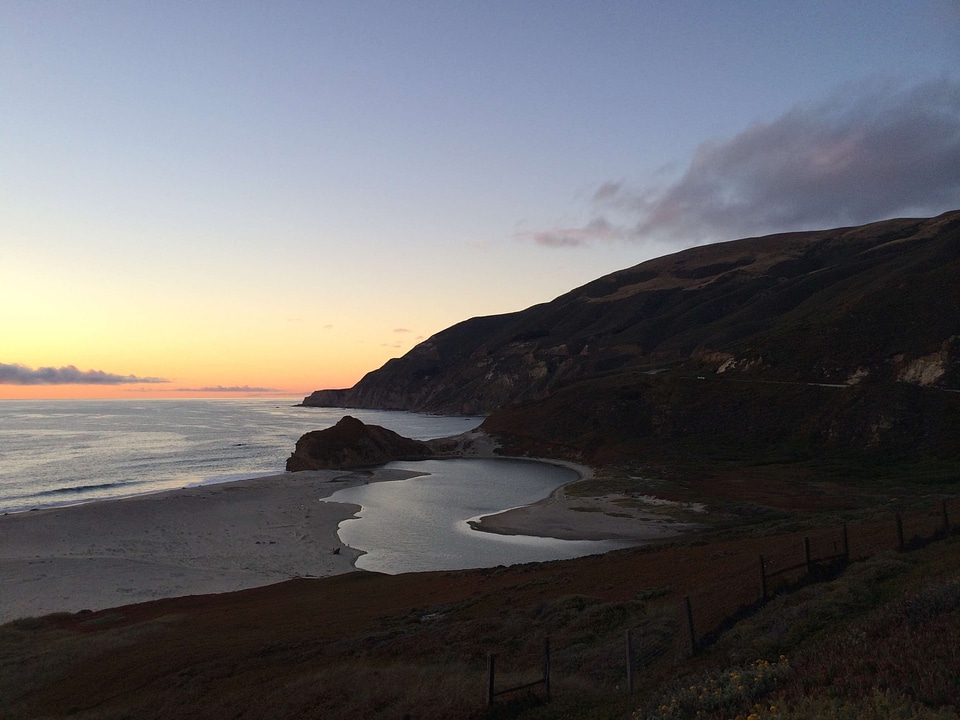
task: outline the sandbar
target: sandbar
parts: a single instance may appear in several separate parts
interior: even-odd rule
[[[632,540],[641,543],[669,539],[702,527],[695,523],[679,522],[653,509],[648,510],[619,504],[620,496],[589,498],[568,496],[562,486],[545,499],[533,504],[485,516],[469,523],[473,529],[506,535],[530,535],[567,540],[606,540],[617,539]]]
[[[682,504],[659,501],[655,504],[639,503],[619,494],[597,497],[567,496],[566,485],[557,489],[547,497],[533,504],[483,516],[467,523],[475,530],[504,535],[521,535],[553,538],[563,540],[630,540],[640,544],[668,539],[700,529],[702,525],[695,522],[681,522],[656,506]],[[593,477],[594,469],[577,463],[549,458],[524,458],[572,469],[583,480]]]

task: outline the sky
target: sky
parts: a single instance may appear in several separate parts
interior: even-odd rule
[[[927,217],[960,207],[960,0],[851,1],[529,0],[244,2],[4,0],[0,10],[0,399],[303,396],[318,388],[345,387],[433,334],[470,317],[516,311],[551,299],[600,276],[694,245],[778,232],[850,225],[903,216]]]

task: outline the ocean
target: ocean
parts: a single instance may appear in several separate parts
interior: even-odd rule
[[[369,424],[377,424],[418,440],[455,435],[477,427],[483,418],[434,416],[404,412],[297,407],[300,398],[282,399],[90,400],[74,401],[0,401],[0,513],[118,498],[206,483],[223,482],[283,472],[297,439],[308,431],[330,427],[347,413]]]

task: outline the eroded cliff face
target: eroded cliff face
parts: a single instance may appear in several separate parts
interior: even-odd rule
[[[349,390],[318,391],[303,401],[307,405],[400,409],[441,413],[488,414],[515,407],[550,406],[550,399],[571,388],[587,399],[609,385],[624,393],[642,389],[649,396],[657,382],[703,378],[725,379],[724,399],[747,404],[747,417],[753,414],[751,395],[736,391],[744,383],[849,387],[909,385],[931,391],[960,389],[960,211],[930,219],[899,219],[852,228],[778,235],[693,248],[606,276],[551,301],[516,313],[467,320],[441,332],[369,374]],[[682,392],[651,413],[651,419],[685,415],[670,402],[691,403]],[[876,420],[877,432],[882,436],[884,420]]]

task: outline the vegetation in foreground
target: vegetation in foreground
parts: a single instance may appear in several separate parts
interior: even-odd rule
[[[340,616],[310,616],[315,612],[338,612],[310,601],[327,583],[309,584],[298,593],[250,593],[193,603],[162,602],[105,612],[24,620],[0,628],[0,711],[4,717],[197,717],[280,718],[400,717],[423,718],[632,718],[638,720],[677,718],[954,718],[960,705],[960,675],[956,671],[960,641],[960,541],[952,537],[912,553],[885,552],[851,566],[837,578],[777,596],[692,658],[682,652],[684,625],[669,608],[674,597],[693,581],[682,572],[684,564],[696,570],[710,554],[754,549],[747,540],[624,554],[617,566],[595,560],[463,573],[432,574],[397,585],[393,578],[358,573],[342,580],[347,594],[384,592],[381,601]],[[502,660],[499,688],[536,680],[544,635],[554,647],[552,701],[543,703],[536,693],[503,698],[491,710],[485,708],[486,652],[494,648]],[[627,593],[636,585],[604,583],[600,576],[645,564],[679,568],[664,580],[672,584]],[[633,629],[637,672],[634,696],[626,695],[622,637],[627,628]],[[387,611],[393,589],[398,611]]]
[[[888,553],[851,567],[841,578],[779,598],[751,618],[738,624],[704,661],[712,667],[697,674],[687,675],[655,693],[634,716],[635,720],[678,718],[841,718],[874,719],[955,717],[960,697],[960,679],[954,671],[960,630],[960,583],[952,557],[949,571],[942,564],[947,553],[955,553],[960,548],[954,540],[922,557],[909,557]],[[761,658],[746,665],[739,658],[755,655]]]
[[[550,720],[565,718],[744,718],[954,718],[960,703],[960,676],[955,671],[960,645],[960,539],[951,537],[912,552],[885,551],[853,564],[830,581],[799,586],[760,605],[691,658],[681,598],[739,582],[751,593],[756,577],[741,572],[759,552],[796,547],[800,536],[787,516],[661,548],[642,548],[572,561],[473,571],[393,576],[359,573],[318,581],[299,581],[231,595],[168,600],[109,611],[26,620],[0,627],[0,717],[152,718],[337,718],[382,717]],[[543,637],[552,639],[552,700],[544,703],[538,690],[499,697],[493,709],[486,708],[487,652],[497,652],[497,688],[529,683],[540,677]],[[626,693],[624,633],[633,631],[634,694]],[[886,534],[885,520],[863,520],[856,538],[875,525]],[[815,521],[810,515],[791,521],[807,527]]]

